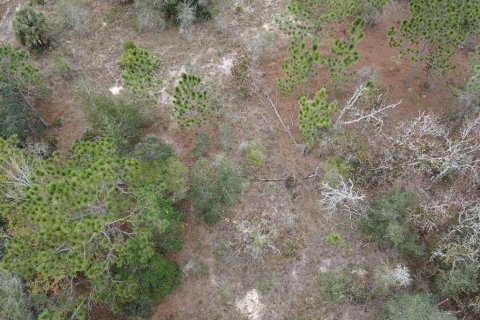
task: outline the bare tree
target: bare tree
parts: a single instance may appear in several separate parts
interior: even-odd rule
[[[351,215],[361,215],[364,211],[364,207],[366,196],[357,190],[354,186],[352,181],[345,182],[342,178],[336,185],[332,186],[326,182],[322,183],[320,204],[331,214],[339,210],[343,210],[347,212]]]
[[[392,104],[386,105],[385,100],[382,99],[384,94],[380,94],[376,100],[381,103],[379,105],[375,104],[369,108],[365,110],[359,106],[358,102],[361,97],[368,93],[370,89],[368,80],[359,85],[352,96],[345,104],[337,118],[333,126],[335,129],[352,124],[361,122],[365,122],[365,124],[370,124],[376,127],[377,131],[381,131],[383,127],[386,110],[395,108],[400,105],[402,101]]]
[[[7,153],[5,157],[0,160],[0,174],[2,178],[0,182],[3,186],[0,190],[5,198],[10,200],[17,199],[20,189],[31,186],[32,182],[31,178],[34,171],[34,164],[25,154],[12,152],[14,153]]]
[[[402,162],[402,167],[406,169],[414,169],[429,174],[433,181],[443,178],[451,173],[458,173],[463,177],[467,177],[468,183],[472,186],[477,186],[480,182],[480,114],[475,118],[467,119],[464,123],[463,127],[458,134],[452,134],[436,115],[428,114],[424,112],[414,119],[402,122],[396,129],[396,135],[392,137],[388,137],[392,143],[393,148],[397,149],[397,155]]]
[[[432,253],[432,258],[440,258],[451,263],[453,270],[459,263],[468,262],[472,262],[480,266],[480,203],[476,202],[464,202],[462,207],[458,216],[458,223],[444,238],[440,246]]]

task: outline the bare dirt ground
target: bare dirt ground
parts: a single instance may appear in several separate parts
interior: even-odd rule
[[[250,181],[236,206],[226,212],[222,221],[212,228],[188,221],[184,228],[184,249],[173,257],[184,271],[184,280],[174,293],[160,302],[151,320],[182,320],[247,319],[252,320],[377,319],[375,301],[368,306],[349,303],[338,305],[324,302],[317,287],[323,272],[345,271],[368,279],[376,266],[395,260],[353,231],[348,216],[331,216],[320,210],[319,203],[319,178],[298,180],[315,172],[320,164],[316,153],[306,155],[294,145],[273,114],[255,96],[241,97],[229,87],[229,66],[242,45],[241,36],[274,25],[273,18],[285,10],[286,0],[254,0],[234,1],[244,8],[241,13],[231,13],[225,24],[215,20],[195,25],[191,38],[181,35],[174,29],[151,33],[139,33],[134,28],[131,8],[117,5],[115,1],[84,1],[93,14],[89,33],[83,37],[63,29],[54,5],[49,2],[42,8],[55,31],[56,40],[51,49],[66,56],[73,71],[73,79],[65,81],[57,76],[47,55],[33,56],[34,63],[44,70],[52,92],[51,99],[38,107],[48,122],[59,114],[64,126],[49,133],[59,138],[58,148],[63,151],[88,128],[78,96],[79,88],[86,81],[106,90],[119,82],[120,72],[116,64],[125,40],[132,40],[159,57],[162,62],[162,76],[166,84],[166,92],[172,92],[174,80],[183,68],[194,68],[208,79],[221,95],[222,115],[217,121],[230,129],[232,142],[229,154],[241,164],[241,144],[250,141],[257,141],[265,147],[267,156],[264,166],[255,172],[245,171],[245,175],[271,179],[296,178],[296,186],[286,186],[284,181]],[[390,101],[403,100],[402,106],[389,113],[388,125],[426,109],[442,112],[452,104],[452,88],[462,83],[465,75],[464,67],[460,67],[447,78],[440,81],[434,91],[426,91],[422,85],[424,74],[418,72],[407,88],[403,83],[411,67],[409,61],[397,59],[398,51],[388,47],[386,30],[390,24],[399,21],[408,10],[404,2],[400,1],[379,20],[378,26],[366,28],[366,37],[359,47],[361,59],[354,68],[371,65],[379,67],[379,83],[392,86]],[[146,113],[152,122],[144,131],[160,136],[173,145],[186,162],[190,162],[189,150],[192,146],[192,133],[180,133],[173,124],[168,94],[163,94],[163,103]],[[262,258],[253,259],[239,243],[240,232],[236,226],[243,221],[256,225],[262,223],[271,245],[264,252]],[[281,37],[277,48],[266,55],[261,66],[264,87],[275,98],[275,79],[282,76],[280,66],[285,56],[285,42]],[[14,41],[7,24],[16,5],[28,1],[0,0],[0,41]],[[296,97],[285,101],[279,100],[278,109],[296,136],[301,140],[295,125]],[[340,233],[342,239],[339,247],[324,245],[324,238],[332,232]],[[207,131],[214,142],[220,125],[211,125]],[[465,66],[466,56],[462,53],[455,58],[458,65]],[[319,75],[312,87],[321,87],[326,78]],[[215,153],[221,149],[215,144]]]

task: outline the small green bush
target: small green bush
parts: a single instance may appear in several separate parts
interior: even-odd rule
[[[89,92],[83,94],[83,101],[86,117],[92,128],[95,133],[102,136],[108,136],[112,138],[113,142],[117,149],[122,154],[129,151],[131,143],[138,138],[143,122],[139,109],[132,102],[116,98],[106,95],[94,92]]]
[[[135,158],[145,162],[149,161],[153,161],[164,160],[174,155],[173,149],[161,139],[152,135],[148,135],[143,137],[141,141],[136,145],[133,153]]]
[[[48,45],[47,30],[47,23],[42,13],[35,11],[31,6],[27,6],[18,10],[15,14],[13,22],[13,29],[16,37],[19,42],[24,45],[31,47],[39,47]]]
[[[254,142],[248,144],[247,148],[245,150],[244,156],[248,167],[252,169],[257,169],[261,167],[263,165],[265,161],[264,148]]]
[[[51,124],[51,127],[56,128],[60,128],[62,125],[61,117],[60,116],[56,116],[53,120]]]
[[[73,77],[73,72],[67,60],[63,54],[56,52],[52,54],[53,65],[54,67],[54,71],[64,79],[67,80],[71,80]]]
[[[330,233],[325,239],[325,243],[330,246],[336,246],[340,243],[342,239],[341,236],[337,233]]]
[[[197,218],[204,221],[209,224],[213,224],[218,221],[222,213],[224,205],[231,206],[235,203],[239,194],[242,190],[242,180],[238,173],[237,169],[234,164],[225,158],[221,158],[214,162],[204,159],[198,161],[193,170],[193,183],[190,198],[194,208],[195,212]]]
[[[383,309],[382,314],[384,320],[455,320],[456,318],[440,310],[435,303],[430,294],[426,293],[419,293],[421,294],[398,296],[393,298],[387,302]]]
[[[387,194],[372,203],[368,211],[367,215],[359,219],[358,224],[360,231],[368,235],[381,247],[385,247],[392,248],[401,255],[413,258],[417,258],[421,256],[423,252],[423,248],[416,244],[417,235],[409,231],[406,225],[406,217],[410,211],[416,209],[417,198],[414,193],[399,187],[395,187]]]

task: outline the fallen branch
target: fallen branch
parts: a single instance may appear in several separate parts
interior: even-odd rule
[[[278,111],[276,104],[272,100],[268,94],[262,89],[260,89],[260,93],[259,94],[259,90],[254,90],[254,91],[257,96],[259,100],[265,107],[269,107],[274,113],[281,124],[283,128],[283,131],[286,132],[289,137],[292,141],[295,146],[304,149],[304,146],[298,143],[297,142],[292,133],[289,127],[286,125]],[[261,95],[265,96],[264,97],[268,102],[268,104],[266,103],[265,102]]]

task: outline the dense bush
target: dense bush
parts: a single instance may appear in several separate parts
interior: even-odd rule
[[[217,222],[221,216],[224,205],[231,206],[235,203],[239,194],[242,190],[242,180],[238,174],[237,169],[230,161],[224,158],[221,158],[213,162],[203,159],[198,161],[193,170],[193,183],[190,196],[197,218],[204,221],[209,224],[213,224]]]
[[[456,318],[443,311],[439,310],[437,306],[430,295],[425,293],[420,294],[399,296],[388,301],[383,310],[382,314],[384,320],[455,320]]]
[[[417,207],[417,196],[412,192],[399,187],[395,187],[388,193],[371,204],[368,211],[367,215],[361,218],[358,223],[360,231],[368,235],[381,247],[386,247],[391,248],[401,255],[415,258],[421,256],[422,252],[422,247],[416,244],[417,236],[408,230],[406,223],[406,219],[409,213]]]
[[[36,11],[31,7],[27,6],[20,9],[16,12],[15,17],[13,21],[13,27],[17,40],[24,45],[35,47],[44,46],[48,44],[47,31],[47,23],[42,13]]]
[[[479,290],[479,277],[478,273],[479,267],[477,264],[471,263],[468,264],[464,263],[458,265],[453,269],[448,272],[441,270],[437,276],[436,281],[436,285],[439,292],[443,297],[458,299],[460,296],[473,293]]]
[[[179,25],[181,28],[186,29],[196,20],[201,20],[210,18],[212,14],[211,11],[211,1],[199,0],[194,0],[190,1],[184,0],[172,0],[168,1],[160,0],[135,0],[134,5],[137,23],[138,28],[142,30],[156,30],[164,28],[169,24],[174,25]]]
[[[58,3],[60,11],[63,16],[65,27],[79,34],[83,34],[87,33],[90,27],[90,11],[85,7],[77,0],[62,0]]]
[[[134,157],[139,160],[147,162],[148,161],[153,161],[164,160],[174,155],[172,148],[161,139],[152,135],[148,135],[143,137],[141,141],[135,146],[134,151]]]
[[[24,143],[29,138],[38,138],[43,133],[45,126],[40,117],[39,113],[31,107],[21,98],[19,94],[14,92],[14,88],[10,85],[0,82],[0,136],[5,137],[9,137],[16,134]]]
[[[23,180],[23,187],[16,190],[17,196],[1,203],[0,210],[2,217],[8,221],[2,268],[23,278],[32,293],[42,293],[51,297],[44,304],[41,319],[65,319],[77,313],[76,319],[82,319],[86,314],[85,302],[107,304],[114,313],[121,312],[126,304],[148,298],[153,301],[168,294],[179,282],[179,272],[176,265],[159,254],[180,248],[179,229],[180,215],[171,205],[171,181],[178,181],[177,170],[169,167],[171,158],[156,163],[155,167],[150,163],[118,157],[110,138],[78,143],[71,147],[72,158],[65,159],[56,152],[50,159],[28,159],[24,150],[17,148],[14,138],[7,141],[1,139],[0,143],[2,170],[8,165],[14,166],[17,161],[23,161],[16,171],[0,170],[0,186],[7,185],[21,173],[29,178]],[[88,283],[89,291],[71,289],[77,284]]]
[[[27,62],[29,58],[29,53],[22,50],[15,51],[10,44],[0,45],[0,136],[7,137],[12,135],[16,135],[24,142],[29,138],[35,138],[42,134],[45,126],[38,112],[29,105],[25,97],[30,89],[39,85],[42,78],[39,70]]]
[[[365,21],[367,25],[371,26],[376,24],[379,17],[387,5],[393,1],[391,0],[359,0],[357,6],[355,14],[360,17]]]
[[[119,152],[124,153],[130,150],[131,143],[135,141],[139,136],[143,121],[142,117],[138,108],[133,102],[94,92],[86,92],[83,96],[83,101],[86,117],[95,133],[104,136],[108,136],[112,138],[114,144]]]
[[[22,283],[20,279],[7,273],[0,268],[0,308],[3,319],[11,319],[28,320],[33,319],[32,315],[29,309],[28,301],[23,291],[23,287]]]

